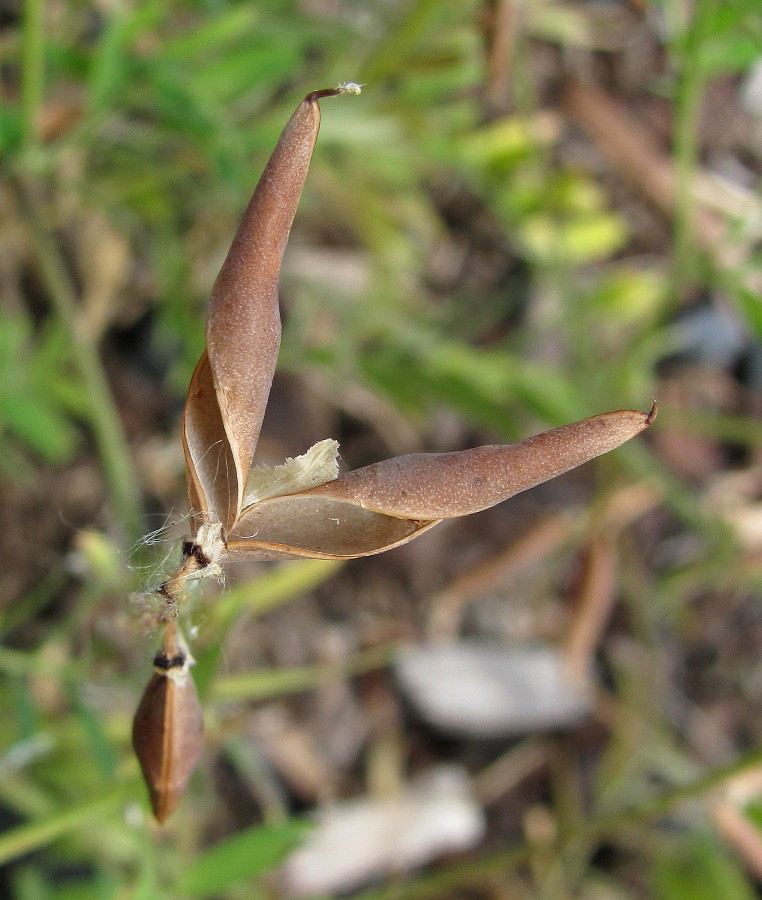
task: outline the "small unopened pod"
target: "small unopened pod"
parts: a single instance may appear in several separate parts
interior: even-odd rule
[[[183,647],[171,655],[163,651],[154,658],[154,673],[145,691],[134,718],[132,740],[148,789],[154,814],[159,822],[164,822],[178,805],[191,774],[203,749],[203,720],[197,693],[190,671],[193,659]]]

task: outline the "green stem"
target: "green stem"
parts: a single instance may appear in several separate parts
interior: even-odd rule
[[[136,475],[128,449],[128,445],[101,362],[96,344],[83,328],[74,286],[61,257],[60,252],[49,231],[44,227],[32,189],[22,189],[22,194],[40,271],[51,301],[63,325],[68,332],[73,352],[73,360],[88,396],[91,426],[116,516],[124,538],[131,542],[138,536],[142,520],[141,496]]]
[[[631,826],[656,819],[665,815],[682,802],[703,796],[724,783],[749,770],[762,767],[762,750],[755,750],[725,766],[712,769],[693,780],[671,788],[624,810],[605,815],[594,821],[583,837],[588,840],[597,842],[612,833]]]
[[[690,782],[673,788],[622,811],[603,816],[595,821],[581,834],[575,835],[565,849],[568,858],[574,858],[573,854],[588,851],[615,832],[627,827],[656,819],[665,815],[681,802],[700,797],[733,777],[762,764],[762,751],[757,750],[727,766],[715,769]],[[523,843],[513,847],[484,855],[443,869],[410,883],[365,892],[358,895],[358,900],[394,900],[403,896],[407,900],[439,897],[483,883],[489,884],[493,878],[504,878],[506,874],[527,863],[531,849]]]
[[[751,448],[762,446],[762,420],[748,416],[703,409],[690,409],[683,406],[660,406],[660,414],[665,422],[669,423],[669,428],[686,432],[693,435],[700,435],[723,441],[747,445]]]
[[[702,45],[706,21],[706,0],[697,0],[689,23],[682,38],[679,63],[682,69],[680,76],[677,95],[674,147],[676,174],[677,179],[674,236],[673,296],[678,300],[695,279],[695,244],[692,226],[693,214],[693,200],[691,188],[698,156],[698,124],[705,81],[701,58]]]
[[[406,12],[405,16],[396,29],[390,29],[387,38],[376,47],[372,55],[361,67],[360,79],[376,86],[391,74],[403,70],[405,61],[418,40],[422,37],[432,15],[440,5],[440,0],[418,0]]]
[[[43,22],[44,4],[43,0],[25,0],[22,35],[21,110],[23,144],[28,146],[36,142],[39,113],[42,103],[44,84],[44,37]]]
[[[385,644],[357,654],[348,660],[340,661],[333,665],[322,664],[282,669],[265,669],[219,679],[214,683],[213,692],[215,699],[227,701],[269,698],[310,690],[322,684],[329,683],[339,677],[349,677],[386,666],[391,662],[397,649],[395,644]]]
[[[52,661],[45,658],[44,654],[37,652],[31,652],[0,646],[0,671],[11,676],[21,676],[42,675],[55,678],[62,681],[79,680],[85,677],[84,668],[78,660],[70,659]]]
[[[63,835],[76,831],[96,820],[111,814],[123,803],[128,795],[127,787],[132,791],[134,784],[120,786],[115,790],[93,801],[81,805],[44,821],[21,826],[8,831],[0,837],[0,865],[30,851],[50,843]]]
[[[491,885],[527,862],[529,857],[529,846],[519,845],[505,850],[485,854],[461,863],[457,863],[421,877],[410,883],[390,886],[376,890],[370,890],[357,895],[357,900],[412,900],[434,899],[449,896],[470,887],[476,887],[480,884]]]
[[[304,595],[334,575],[345,564],[343,560],[310,560],[288,561],[290,562],[271,569],[249,581],[240,583],[227,589],[217,600],[209,615],[208,628],[217,643],[239,615],[245,612],[253,616],[260,616],[296,597]]]
[[[574,872],[569,881],[581,879],[590,857],[601,843],[611,840],[612,835],[648,822],[666,817],[675,807],[686,801],[699,799],[724,783],[749,770],[759,768],[762,763],[762,750],[755,750],[726,766],[713,769],[693,780],[671,788],[625,809],[603,814],[590,822],[590,826],[574,834],[562,849],[566,870]]]

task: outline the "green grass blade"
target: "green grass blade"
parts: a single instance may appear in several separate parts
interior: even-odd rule
[[[76,831],[98,820],[114,813],[125,800],[127,793],[127,785],[122,785],[115,790],[44,821],[21,826],[11,830],[0,836],[0,865],[26,853],[48,844],[62,836]],[[135,788],[130,785],[130,792]]]
[[[181,892],[207,896],[215,894],[240,881],[256,877],[277,865],[303,838],[310,828],[309,823],[292,819],[276,825],[269,825],[248,829],[220,842],[203,854],[183,873],[178,886]]]

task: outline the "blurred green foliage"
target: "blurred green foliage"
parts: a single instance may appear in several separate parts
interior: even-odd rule
[[[56,323],[51,323],[33,339],[28,321],[20,315],[5,315],[0,318],[0,378],[4,390],[0,397],[0,422],[5,427],[0,439],[2,465],[8,477],[19,465],[18,443],[25,444],[47,463],[57,464],[68,463],[76,452],[79,436],[75,418],[86,418],[87,409],[76,379],[71,372],[69,344],[65,334]]]
[[[261,875],[281,861],[288,852],[298,845],[310,828],[309,824],[294,818],[278,825],[258,827],[239,832],[200,855],[183,874],[178,884],[178,890],[183,894],[207,896],[217,893],[235,883]]]
[[[735,862],[712,836],[696,831],[689,839],[670,844],[661,850],[654,868],[654,897],[660,900],[753,900],[756,893],[747,880],[741,875]]]

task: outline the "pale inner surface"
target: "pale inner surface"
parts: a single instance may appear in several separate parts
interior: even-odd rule
[[[413,520],[390,517],[349,503],[318,496],[275,498],[255,506],[242,517],[229,537],[231,543],[248,540],[340,556],[358,555],[372,552],[405,539],[420,529],[421,523]]]
[[[213,384],[207,355],[203,354],[194,372],[184,410],[184,442],[186,450],[186,463],[191,474],[195,476],[194,485],[205,521],[231,523],[237,508],[238,482],[235,463],[225,429]]]

